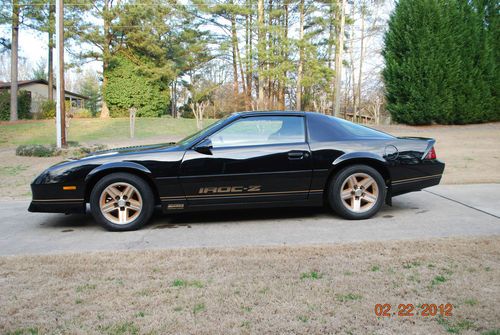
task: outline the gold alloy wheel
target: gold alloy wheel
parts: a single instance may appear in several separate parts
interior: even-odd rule
[[[140,215],[143,205],[142,197],[135,187],[125,182],[118,182],[110,185],[102,192],[99,201],[101,213],[109,221],[115,224],[123,225],[128,224],[135,220]]]
[[[370,210],[376,203],[379,195],[379,191],[377,183],[370,175],[363,173],[354,173],[347,178],[343,183],[341,189],[341,200],[343,205],[349,210],[356,213],[363,213]]]

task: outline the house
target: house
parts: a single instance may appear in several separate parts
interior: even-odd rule
[[[18,89],[27,91],[31,96],[31,113],[37,113],[41,112],[42,103],[48,99],[48,81],[41,79],[36,80],[26,80],[18,82]],[[79,94],[68,91],[65,91],[65,100],[70,102],[71,106],[79,108],[83,108],[86,100],[90,98]],[[0,90],[9,90],[11,86],[11,82],[0,82]],[[54,99],[56,96],[56,88],[54,85],[53,89],[53,93]]]

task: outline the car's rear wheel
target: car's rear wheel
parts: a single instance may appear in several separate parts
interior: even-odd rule
[[[345,218],[350,219],[366,219],[371,217],[379,211],[384,202],[386,194],[386,188],[384,180],[380,173],[372,167],[364,165],[353,165],[340,170],[332,179],[330,183],[328,200],[331,207],[336,213]]]
[[[90,197],[91,212],[95,220],[109,230],[116,231],[124,231],[138,229],[150,219],[154,209],[154,196],[148,184],[141,178],[135,175],[127,173],[115,173],[106,176],[97,182],[92,191]]]

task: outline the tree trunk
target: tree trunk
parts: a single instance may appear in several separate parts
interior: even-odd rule
[[[258,0],[258,94],[257,109],[262,109],[264,106],[264,83],[263,68],[265,64],[265,41],[264,16],[264,0]]]
[[[275,64],[271,64],[271,59],[275,59],[271,53],[274,53],[273,43],[274,41],[272,33],[273,29],[273,18],[272,20],[273,15],[271,14],[273,10],[273,1],[269,0],[268,19],[267,26],[268,28],[267,33],[267,38],[266,69],[268,74],[267,79],[267,85],[266,83],[267,88],[266,101],[266,105],[267,109],[274,108],[274,104],[272,83],[272,79],[270,75],[269,75],[271,68]]]
[[[246,29],[245,33],[246,43],[245,55],[246,59],[246,88],[247,100],[249,104],[251,103],[252,93],[252,52],[252,36],[251,31],[252,27],[252,13],[246,15],[246,19],[245,21],[246,25]],[[250,9],[252,5],[252,0],[247,0],[247,5]]]
[[[353,49],[354,43],[353,44],[354,38],[354,22],[352,22],[351,25],[350,30],[351,32],[349,37],[350,41],[349,40],[350,48],[349,46],[350,64],[351,88],[352,92],[352,96],[353,118],[353,122],[357,112],[356,110],[357,106],[356,99],[356,86],[355,77],[354,72],[355,74],[354,61]],[[351,7],[351,17],[354,18],[354,3]]]
[[[285,94],[287,79],[287,73],[286,68],[283,72],[283,77],[280,83],[279,91],[278,96],[278,103],[280,111],[285,109]],[[283,27],[284,31],[283,33],[285,44],[288,40],[288,36],[289,14],[289,1],[285,0],[284,5],[284,16]],[[288,48],[289,47],[286,46],[282,47],[283,54],[282,52],[282,58],[284,62],[288,62]]]
[[[358,76],[357,91],[357,95],[355,111],[355,117],[357,117],[357,111],[358,113],[361,97],[362,75],[363,64],[364,58],[364,50],[365,28],[365,16],[366,8],[364,2],[362,2],[360,6],[361,6],[360,11],[361,9],[361,26],[360,49],[360,54],[359,69]]]
[[[303,42],[304,34],[304,0],[300,0],[299,9],[300,20],[299,33],[299,60],[297,76],[296,109],[300,111],[302,107],[301,103],[302,97],[302,78],[303,74],[304,52]]]
[[[54,33],[53,28],[55,24],[55,5],[52,0],[51,0],[49,4],[49,19],[48,54],[48,100],[53,101],[54,99],[53,95],[54,87],[53,89],[54,83],[53,60],[54,37]]]
[[[172,81],[171,88],[171,114],[173,118],[177,118],[177,114],[176,97],[176,78]]]
[[[233,77],[233,93],[235,97],[237,96],[239,92],[238,83],[238,76],[237,55],[237,43],[238,43],[236,27],[236,19],[234,14],[231,14],[231,33],[232,55]]]
[[[18,0],[13,0],[12,7],[12,29],[11,52],[11,76],[10,99],[10,121],[17,121],[18,119],[17,101],[18,85],[18,50],[19,28],[19,5]]]
[[[110,113],[105,98],[104,99],[108,80],[107,76],[107,72],[109,67],[109,63],[111,55],[111,42],[112,38],[111,31],[111,22],[112,18],[109,14],[110,8],[110,1],[106,0],[104,3],[103,14],[103,19],[104,37],[105,39],[103,47],[103,75],[102,90],[103,94],[101,114],[100,117],[103,118],[110,118]]]
[[[344,44],[344,36],[345,16],[345,12],[346,0],[338,0],[338,5],[340,2],[340,10],[338,10],[340,17],[340,25],[338,31],[336,42],[335,57],[335,80],[333,96],[334,100],[334,116],[339,117],[340,115],[341,94],[342,76],[342,64]]]
[[[232,15],[233,44],[235,47],[236,51],[236,55],[239,68],[242,86],[242,89],[245,97],[247,97],[247,93],[246,92],[247,88],[246,86],[244,72],[240,53],[239,46],[239,42],[237,34],[236,25],[236,16]],[[245,105],[247,105],[247,102],[245,102]]]

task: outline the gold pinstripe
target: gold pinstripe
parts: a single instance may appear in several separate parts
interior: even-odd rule
[[[422,180],[433,179],[442,176],[442,174],[437,174],[435,175],[419,177],[404,179],[397,180],[392,182],[392,184],[396,184],[405,183]]]
[[[310,192],[311,193],[324,192],[321,188],[320,190],[307,190],[293,191],[271,192],[265,192],[245,193],[241,193],[237,194],[233,193],[223,194],[191,195],[186,197],[182,196],[161,197],[162,200],[182,200],[186,198],[197,199],[197,198],[228,197],[263,196],[268,196],[288,194],[298,194]]]

